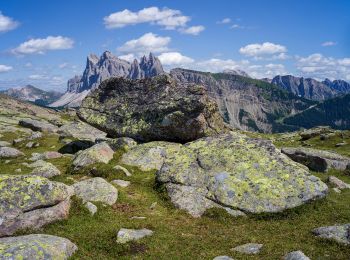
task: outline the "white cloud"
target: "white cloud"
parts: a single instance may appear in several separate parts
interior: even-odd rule
[[[71,39],[66,37],[58,36],[49,36],[46,38],[31,39],[19,45],[19,46],[12,50],[12,53],[21,55],[30,54],[43,54],[48,51],[51,50],[58,50],[69,49],[73,47],[74,41]]]
[[[0,32],[6,32],[14,29],[18,27],[19,23],[10,17],[8,17],[4,15],[0,12]]]
[[[24,66],[28,68],[32,67],[32,63],[31,62],[27,62]]]
[[[198,35],[203,31],[205,30],[205,27],[201,25],[197,26],[192,26],[185,29],[181,29],[180,31],[185,34],[189,34],[197,36]]]
[[[49,78],[45,75],[33,74],[34,75],[29,75],[28,78],[32,80],[41,80]]]
[[[107,29],[121,28],[126,26],[133,25],[143,23],[148,23],[160,25],[166,29],[175,29],[179,27],[185,27],[188,21],[190,21],[190,17],[182,15],[181,11],[167,8],[160,9],[157,7],[149,7],[136,12],[133,12],[127,9],[117,12],[113,13],[108,16],[104,17],[104,23]]]
[[[163,53],[158,56],[158,57],[163,65],[167,66],[176,65],[181,65],[191,63],[195,61],[192,58],[185,56],[178,52],[166,52],[168,53]]]
[[[238,24],[233,24],[233,25],[229,27],[232,29],[244,29],[244,26],[242,26]]]
[[[128,53],[130,54],[122,55],[121,55],[117,57],[123,60],[127,60],[126,61],[132,62],[136,59],[138,58],[134,55],[136,54]]]
[[[61,69],[67,68],[69,64],[67,63],[62,63],[61,65],[60,63],[58,67]]]
[[[323,45],[321,46],[326,47],[333,46],[337,45],[337,43],[332,41],[327,41],[321,44]]]
[[[229,18],[226,18],[222,19],[223,20],[217,22],[217,24],[227,24],[231,22],[231,19]]]
[[[254,44],[250,44],[240,48],[239,51],[242,54],[246,56],[258,58],[274,55],[275,55],[275,58],[278,58],[278,55],[282,54],[287,52],[287,48],[285,46],[268,42],[264,42],[266,43],[258,44],[259,43]]]
[[[151,33],[147,33],[137,39],[133,39],[126,42],[121,46],[116,49],[120,52],[127,54],[137,54],[137,56],[140,56],[147,53],[152,52],[156,53],[165,52],[169,50],[168,45],[170,43],[171,39],[170,37],[164,37]]]
[[[7,72],[13,69],[13,67],[12,66],[2,65],[0,63],[0,73],[5,72]]]

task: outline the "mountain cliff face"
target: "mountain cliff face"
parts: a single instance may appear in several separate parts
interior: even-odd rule
[[[310,78],[296,77],[289,75],[281,76],[279,75],[273,78],[272,83],[294,94],[307,99],[320,101],[332,98],[342,94],[350,93],[350,84],[345,81],[341,80],[330,81],[329,78],[321,82]]]
[[[51,91],[45,91],[35,87],[31,85],[26,85],[26,86],[19,88],[12,88],[1,92],[4,94],[20,100],[28,101],[33,102],[39,105],[47,105],[55,101],[60,98],[63,94],[59,92]]]
[[[142,57],[140,63],[135,59],[132,63],[114,56],[110,51],[106,51],[99,57],[94,54],[91,54],[87,57],[86,66],[82,76],[76,76],[69,80],[67,84],[67,92],[63,95],[61,99],[51,104],[52,107],[57,107],[64,106],[75,107],[79,106],[81,102],[90,91],[92,89],[98,87],[101,82],[111,77],[120,77],[134,79],[140,79],[155,76],[164,73],[162,66],[158,58],[151,53],[147,56]]]
[[[171,76],[183,83],[193,83],[200,84],[206,87],[210,96],[216,100],[218,104],[220,112],[226,122],[233,127],[244,130],[249,130],[270,133],[297,129],[297,127],[290,127],[279,122],[283,117],[300,112],[315,104],[315,102],[298,97],[274,85],[263,81],[232,74],[222,73],[211,73],[180,69],[174,69],[170,71]]]

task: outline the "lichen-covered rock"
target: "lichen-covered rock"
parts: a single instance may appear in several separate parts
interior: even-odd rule
[[[318,127],[317,127],[305,130],[299,133],[300,136],[302,140],[307,140],[320,135],[323,134],[327,134],[335,132],[330,127],[326,126],[320,126]]]
[[[0,147],[7,147],[11,145],[9,142],[4,141],[0,141]]]
[[[78,182],[73,185],[74,190],[75,194],[85,202],[101,202],[109,205],[113,205],[116,201],[118,197],[118,190],[111,184],[106,181],[103,178],[97,177]]]
[[[83,120],[114,137],[130,137],[136,140],[147,141],[160,140],[186,142],[205,136],[220,133],[226,129],[222,118],[219,112],[216,102],[208,97],[207,93],[204,87],[196,85],[187,85],[179,83],[167,75],[162,75],[154,77],[138,80],[133,80],[121,78],[111,78],[104,81],[84,99],[77,114]]]
[[[29,166],[27,167],[34,168],[31,172],[30,174],[33,175],[42,176],[40,177],[50,178],[61,174],[60,170],[51,163],[42,160],[38,160],[33,163],[27,165]]]
[[[175,149],[178,149],[182,146],[179,144],[161,141],[156,141],[138,145],[132,148],[128,151],[122,155],[120,162],[123,164],[131,166],[135,166],[142,170],[142,171],[159,170],[163,164],[165,158],[168,151],[172,152],[171,151]]]
[[[333,240],[339,243],[346,245],[350,245],[350,235],[349,237],[350,231],[350,222],[349,224],[330,226],[320,227],[313,230],[313,232],[317,237],[325,239]]]
[[[78,170],[82,168],[90,165],[96,163],[105,163],[107,164],[113,157],[114,152],[111,148],[107,143],[103,142],[95,145],[85,150],[81,151],[78,152],[75,156],[72,163],[74,170]]]
[[[310,260],[310,258],[305,255],[302,251],[298,250],[299,251],[294,251],[289,253],[286,255],[285,255],[283,259],[286,260]]]
[[[153,233],[154,232],[148,229],[137,229],[139,230],[131,229],[127,229],[123,228],[121,229],[120,229],[117,235],[117,242],[122,244],[126,243],[130,241],[138,240],[147,236],[151,236]]]
[[[90,125],[80,121],[74,121],[69,123],[65,124],[58,129],[58,134],[59,134],[61,138],[70,137],[83,141],[84,140],[95,142],[96,139],[101,138],[105,138],[107,134],[91,126]]]
[[[121,187],[128,187],[130,185],[130,181],[120,180],[119,179],[111,181],[111,183]]]
[[[297,162],[305,165],[311,170],[322,172],[327,171],[332,168],[340,170],[345,170],[350,163],[350,158],[332,152],[308,148],[301,147],[297,148],[287,147],[286,148],[282,148],[282,152],[288,156],[293,160]]]
[[[43,153],[32,153],[32,157],[28,159],[30,160],[33,161],[41,160],[54,159],[61,158],[63,155],[61,153],[54,151],[47,151]]]
[[[48,179],[37,176],[23,175],[0,175],[0,192],[1,196],[0,205],[0,236],[7,236],[11,235],[18,230],[26,228],[39,228],[44,225],[67,217],[69,213],[70,199],[73,193],[72,188],[62,183],[49,181]]]
[[[0,147],[0,158],[15,158],[21,156],[25,155],[20,151],[14,148],[10,147]]]
[[[96,139],[96,143],[103,142],[105,142],[114,150],[122,149],[127,151],[128,150],[131,148],[135,147],[137,144],[137,143],[134,139],[127,137],[122,137],[118,138],[108,138]]]
[[[34,259],[39,260],[52,259],[63,260],[67,259],[72,256],[77,249],[79,248],[69,240],[65,238],[50,235],[42,234],[32,234],[30,235],[12,237],[0,238],[0,259],[5,260],[9,260],[20,259],[27,260]]]
[[[268,141],[259,139],[253,139],[238,133],[233,132],[217,136],[203,138],[168,151],[161,169],[156,174],[157,182],[165,185],[172,202],[178,207],[186,210],[194,216],[200,216],[207,209],[215,206],[219,207],[223,206],[251,213],[276,212],[295,207],[312,200],[324,197],[328,190],[327,185],[311,174],[303,167],[286,157]]]
[[[231,250],[246,254],[258,254],[263,246],[263,244],[253,243],[248,243],[236,247]]]
[[[23,119],[19,121],[19,125],[25,127],[29,128],[34,131],[47,132],[52,133],[56,133],[58,129],[58,127],[46,121],[42,121],[26,118],[28,119]]]

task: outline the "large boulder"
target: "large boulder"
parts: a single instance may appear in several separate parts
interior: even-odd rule
[[[49,181],[48,179],[37,176],[23,175],[19,176],[9,175],[0,175],[0,192],[1,196],[0,205],[0,236],[7,236],[11,235],[18,230],[28,228],[32,228],[37,229],[44,225],[67,217],[69,213],[70,202],[70,198],[73,194],[72,188],[62,183]]]
[[[314,149],[310,148],[298,147],[299,148],[285,147],[287,148],[282,148],[282,152],[288,156],[293,160],[297,162],[305,165],[311,170],[321,172],[325,172],[332,168],[340,170],[346,170],[347,166],[350,165],[350,158],[332,152]]]
[[[79,121],[74,121],[61,126],[58,130],[58,134],[59,134],[61,138],[66,137],[72,137],[79,140],[83,140],[95,142],[96,139],[101,138],[105,138],[107,134],[83,122]]]
[[[53,133],[57,132],[58,128],[58,127],[46,121],[42,121],[26,118],[28,119],[23,119],[19,121],[19,125],[25,127],[29,128],[34,131],[46,132]]]
[[[146,141],[159,140],[185,142],[197,139],[201,137],[219,133],[226,129],[223,120],[220,115],[217,104],[209,98],[204,87],[196,85],[185,85],[177,82],[168,75],[161,75],[151,78],[137,80],[133,80],[121,78],[113,78],[106,80],[96,89],[91,92],[83,101],[77,114],[83,120],[107,133],[113,137],[130,137],[140,141]]]
[[[320,126],[318,127],[317,127],[305,130],[299,133],[300,136],[302,140],[307,140],[317,136],[332,133],[334,133],[334,129],[333,131],[329,126]]]
[[[3,158],[15,158],[21,156],[25,155],[20,151],[14,148],[10,147],[0,147],[0,159]]]
[[[276,212],[295,207],[312,200],[324,197],[328,190],[327,185],[311,174],[306,169],[285,156],[268,141],[260,139],[253,139],[238,133],[232,133],[203,138],[185,145],[168,153],[161,168],[157,173],[156,178],[159,183],[164,185],[173,203],[178,207],[186,210],[194,216],[200,216],[207,209],[211,207],[227,207],[253,213]]]
[[[75,156],[72,163],[74,170],[78,170],[84,167],[91,165],[95,163],[106,163],[106,164],[112,159],[113,159],[114,152],[110,146],[107,143],[103,142],[104,143],[99,143],[85,150],[81,151],[78,152]]]
[[[30,235],[12,237],[0,238],[0,259],[6,260],[23,259],[25,260],[34,259],[42,260],[47,259],[56,259],[63,260],[67,259],[72,256],[77,249],[77,246],[68,239],[51,235],[41,234],[32,234]]]
[[[33,169],[30,174],[47,178],[49,178],[60,175],[61,173],[59,169],[51,163],[41,160],[39,160],[27,165],[28,167],[33,168]]]

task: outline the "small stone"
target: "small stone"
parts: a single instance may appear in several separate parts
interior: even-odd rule
[[[7,164],[11,162],[11,160],[5,160],[5,164]]]
[[[129,177],[133,175],[124,167],[119,165],[117,165],[113,168],[117,170],[123,171],[124,174]]]
[[[226,207],[224,208],[228,214],[234,217],[242,216],[246,216],[247,215],[243,212],[239,210],[234,210],[230,208]]]
[[[345,225],[326,226],[317,228],[313,230],[313,232],[316,236],[320,238],[332,240],[345,245],[350,245],[350,239],[349,235],[350,231],[350,224],[343,224]]]
[[[42,137],[42,133],[40,132],[34,132],[31,134],[32,135],[27,138],[30,140],[32,140],[37,139]]]
[[[111,181],[111,183],[117,185],[121,187],[126,187],[130,185],[130,181],[121,180],[117,179],[119,180],[115,180]]]
[[[241,245],[234,248],[231,250],[246,254],[258,254],[260,251],[263,245],[264,244],[250,243],[246,243],[248,244]]]
[[[153,202],[150,207],[151,210],[155,209],[157,205],[157,202]]]
[[[344,189],[348,189],[350,188],[350,184],[348,184],[339,179],[334,176],[330,176],[328,179],[329,183],[330,183],[336,186],[336,188],[340,189],[340,190]]]
[[[153,233],[154,232],[148,229],[136,229],[138,230],[133,229],[129,229],[121,228],[118,233],[117,236],[117,242],[123,244],[128,242],[138,240],[147,236],[151,236]]]
[[[347,143],[346,142],[343,142],[335,144],[335,147],[341,147],[347,145]]]
[[[85,207],[88,209],[92,216],[93,215],[97,212],[97,206],[90,202],[86,202],[88,203],[85,203]]]
[[[34,146],[34,142],[28,142],[26,145],[27,148],[32,148]]]
[[[0,147],[0,158],[14,158],[24,155],[22,152],[14,148],[8,147]]]
[[[228,256],[218,256],[214,258],[212,259],[214,260],[234,260],[234,259]]]
[[[12,143],[14,145],[15,145],[25,140],[25,138],[16,138],[18,139],[14,139]]]
[[[286,255],[285,255],[283,259],[286,260],[310,260],[310,258],[306,256],[303,252],[299,250],[300,251],[295,251],[291,252]]]
[[[11,145],[9,142],[4,141],[0,141],[0,147],[7,147]]]
[[[129,219],[132,219],[142,220],[146,219],[146,217],[140,216],[134,216]]]
[[[341,193],[341,190],[337,188],[333,188],[333,191],[337,193]]]
[[[22,172],[21,168],[19,168],[14,171],[17,173],[18,173]]]

